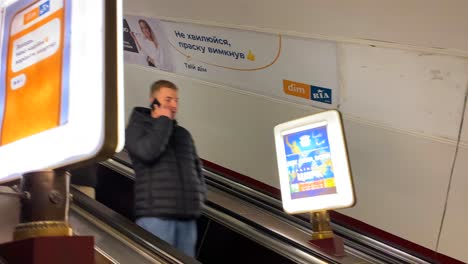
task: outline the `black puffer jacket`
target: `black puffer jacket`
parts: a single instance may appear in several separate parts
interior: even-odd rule
[[[126,132],[126,147],[130,155],[136,175],[135,190],[135,217],[156,217],[172,219],[193,219],[200,216],[205,197],[206,187],[201,168],[201,164],[196,152],[193,140],[189,132],[174,121],[164,116],[155,119],[150,116],[150,108],[136,107],[133,111]]]

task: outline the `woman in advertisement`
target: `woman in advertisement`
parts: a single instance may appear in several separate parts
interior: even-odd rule
[[[148,66],[155,67],[165,71],[170,71],[172,70],[170,66],[165,59],[165,55],[159,41],[150,25],[146,20],[140,19],[138,23],[143,34],[136,33],[132,31],[131,34],[132,37],[135,41],[138,47],[139,52],[141,52],[145,57],[146,62]]]

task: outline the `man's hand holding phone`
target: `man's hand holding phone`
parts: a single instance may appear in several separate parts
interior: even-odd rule
[[[172,114],[171,110],[160,105],[159,101],[156,99],[155,98],[151,105],[151,110],[152,108],[151,115],[153,118],[157,118],[161,116],[165,116],[171,119],[172,119]]]

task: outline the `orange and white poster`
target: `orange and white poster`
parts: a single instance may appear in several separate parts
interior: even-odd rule
[[[146,17],[126,15],[123,22],[124,48],[125,62],[149,67],[227,86],[271,97],[322,108],[335,108],[338,103],[338,90],[339,84],[337,60],[337,43],[332,41],[304,38],[252,31],[163,20]]]
[[[69,10],[70,0],[49,0],[31,1],[17,1],[4,10],[5,20],[4,19],[1,60],[3,66],[0,72],[0,146],[8,144],[29,136],[54,128],[67,123],[68,119],[69,33]]]

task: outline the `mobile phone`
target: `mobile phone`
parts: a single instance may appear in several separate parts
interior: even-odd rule
[[[157,105],[159,108],[161,106],[159,101],[155,98],[154,99],[150,106],[151,109],[154,110],[154,105]]]

